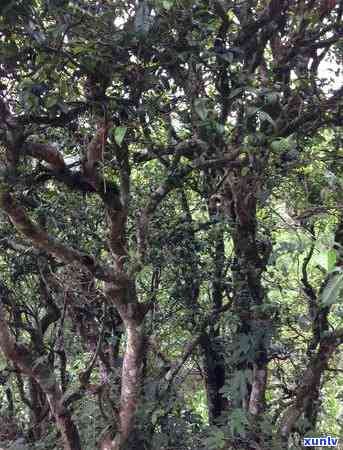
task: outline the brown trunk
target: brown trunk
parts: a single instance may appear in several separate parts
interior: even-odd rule
[[[259,176],[251,172],[242,177],[240,173],[229,175],[227,181],[224,185],[225,211],[234,225],[232,236],[235,256],[231,266],[234,310],[239,318],[239,324],[234,341],[237,345],[235,362],[233,364],[233,376],[246,377],[246,389],[238,393],[233,392],[235,406],[244,409],[254,420],[254,430],[251,430],[251,442],[264,446],[263,431],[260,426],[265,408],[265,396],[267,381],[268,359],[267,355],[271,329],[269,325],[270,318],[265,314],[263,307],[265,294],[262,284],[262,275],[267,263],[271,250],[271,243],[266,239],[258,240],[256,215],[257,203],[257,194],[260,188]],[[241,445],[242,448],[251,448],[249,446]]]
[[[308,367],[302,376],[301,381],[297,389],[295,402],[285,411],[280,422],[280,434],[285,441],[287,441],[292,430],[301,415],[305,412],[306,408],[310,405],[313,394],[318,389],[322,375],[330,358],[336,349],[337,344],[337,340],[333,338],[327,338],[321,344],[317,352],[310,362]]]
[[[123,322],[126,333],[126,342],[122,370],[120,407],[117,419],[118,423],[114,424],[117,432],[114,441],[110,440],[107,434],[101,445],[102,450],[110,449],[113,450],[129,450],[131,445],[135,445],[136,441],[140,441],[136,431],[136,412],[139,404],[142,385],[142,379],[143,363],[146,339],[144,329],[144,318],[150,305],[138,303],[135,289],[135,285],[133,281],[128,280],[127,284],[120,287],[113,285],[108,285],[107,296],[115,304]]]
[[[134,427],[135,415],[137,408],[140,394],[143,363],[144,345],[144,339],[143,326],[140,324],[131,323],[127,325],[127,340],[123,363],[122,374],[121,404],[120,413],[120,421],[121,443],[126,443]]]
[[[47,362],[40,359],[35,359],[28,348],[17,344],[11,334],[5,316],[5,312],[0,298],[0,347],[6,357],[16,365],[22,373],[34,379],[46,395],[52,412],[56,421],[56,424],[62,436],[64,450],[81,450],[80,440],[78,431],[72,420],[71,415],[68,409],[64,407],[62,401],[63,397],[62,392],[54,377],[53,371]]]
[[[32,377],[29,381],[30,396],[30,400],[32,411],[31,416],[32,414],[32,436],[34,441],[38,441],[41,437],[42,433],[42,422],[45,410],[47,406],[46,403],[46,398],[39,385]]]
[[[100,446],[102,450],[130,450],[131,446],[135,447],[137,434],[135,425],[136,413],[139,402],[142,385],[142,375],[145,338],[142,324],[131,322],[133,323],[125,323],[126,327],[127,337],[122,370],[120,407],[118,420],[119,426],[117,434],[113,440],[107,435],[102,441]]]
[[[81,450],[81,445],[78,431],[69,413],[65,413],[65,410],[55,410],[55,417],[57,426],[61,432],[62,436],[62,439],[64,443],[64,450]]]
[[[254,416],[259,416],[264,412],[265,408],[265,394],[267,383],[267,365],[266,361],[262,361],[262,362],[258,364],[254,364],[253,369],[253,380],[251,388],[250,398],[249,403],[249,412]]]

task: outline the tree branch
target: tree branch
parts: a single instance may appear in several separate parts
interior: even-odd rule
[[[40,386],[47,396],[52,412],[56,420],[57,425],[62,435],[65,450],[81,450],[81,446],[78,431],[71,418],[70,412],[62,405],[62,392],[55,379],[49,364],[41,358],[35,359],[29,349],[22,345],[18,345],[10,332],[9,327],[5,318],[5,310],[4,312],[2,297],[0,297],[0,347],[6,357],[10,360],[26,375],[33,378]]]
[[[30,142],[23,145],[23,152],[30,156],[41,161],[44,161],[49,164],[49,166],[52,170],[61,171],[66,170],[66,165],[64,160],[60,152],[50,144],[32,143]]]
[[[330,358],[336,350],[338,346],[343,343],[343,329],[339,329],[326,335],[322,340],[319,348],[316,354],[312,357],[306,370],[301,378],[301,381],[298,387],[295,391],[295,401],[286,410],[281,418],[279,430],[282,437],[287,439],[293,428],[303,412],[310,397],[313,391],[317,386],[320,381],[322,374],[326,370],[328,362]]]
[[[174,189],[181,186],[183,181],[193,170],[198,169],[197,170],[215,167],[228,167],[230,168],[241,167],[245,164],[245,159],[238,160],[239,150],[235,150],[226,157],[209,160],[204,160],[200,157],[194,161],[189,165],[182,167],[178,172],[169,174],[165,180],[152,194],[146,206],[141,210],[138,221],[138,234],[137,238],[138,244],[138,252],[143,259],[146,254],[147,246],[147,238],[149,222],[156,209],[163,199]]]
[[[79,264],[89,270],[95,278],[108,282],[123,282],[125,277],[123,273],[119,274],[96,262],[93,256],[83,253],[73,248],[64,245],[54,238],[49,235],[28,217],[24,209],[18,205],[9,192],[3,190],[0,194],[0,208],[7,213],[16,229],[20,232],[37,247],[56,257],[67,264],[75,263]]]

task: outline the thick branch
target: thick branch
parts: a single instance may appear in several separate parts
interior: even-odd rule
[[[30,114],[16,117],[16,120],[20,123],[24,125],[29,125],[33,123],[41,125],[49,125],[57,127],[62,127],[70,123],[74,119],[78,117],[81,114],[86,111],[89,105],[83,104],[70,110],[66,113],[61,112],[59,116],[50,117],[52,116],[38,116]]]
[[[280,137],[287,136],[293,133],[298,132],[307,125],[310,125],[310,129],[306,131],[315,131],[319,128],[324,125],[332,124],[336,126],[341,126],[343,123],[341,114],[336,114],[336,108],[340,108],[340,103],[343,96],[343,88],[341,88],[332,93],[331,97],[318,104],[316,108],[312,106],[292,121],[288,121],[288,117],[284,117],[281,124],[277,124],[280,131],[279,134]],[[332,116],[328,116],[328,112],[332,114]]]
[[[20,232],[37,247],[42,249],[66,263],[66,264],[75,263],[82,265],[92,273],[94,277],[107,282],[116,282],[123,281],[124,274],[116,274],[108,268],[97,263],[93,257],[87,254],[81,252],[73,248],[64,245],[54,238],[49,235],[29,218],[23,208],[17,204],[10,193],[3,191],[0,195],[0,208],[7,213],[16,229]]]
[[[174,146],[161,149],[146,150],[140,153],[134,154],[134,161],[139,163],[148,161],[166,156],[172,156],[177,154],[188,158],[193,159],[197,155],[207,150],[209,146],[205,142],[195,138],[193,138],[181,142]]]
[[[321,342],[317,353],[311,360],[308,367],[301,378],[301,382],[296,390],[296,396],[295,401],[284,413],[280,423],[280,433],[283,438],[287,439],[296,423],[305,409],[312,392],[320,382],[321,377],[327,366],[329,360],[335,351],[338,345],[342,344],[343,340],[343,329],[340,329],[327,335]]]
[[[51,145],[47,144],[33,143],[28,143],[23,145],[23,150],[26,154],[31,156],[41,161],[48,163],[52,170],[63,171],[66,167],[64,160],[62,156],[58,150]]]

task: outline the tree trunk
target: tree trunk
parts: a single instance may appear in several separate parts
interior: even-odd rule
[[[143,324],[129,323],[127,326],[127,340],[123,363],[122,374],[121,402],[120,415],[120,424],[121,444],[126,443],[135,425],[135,415],[137,408],[141,389],[144,347],[144,340]]]
[[[123,321],[126,333],[126,342],[122,370],[120,406],[117,419],[118,423],[114,424],[116,435],[114,440],[110,440],[107,435],[103,441],[101,450],[130,450],[135,448],[137,443],[140,439],[137,434],[136,425],[136,412],[139,404],[142,385],[143,361],[146,348],[146,339],[144,329],[144,318],[150,305],[138,303],[134,281],[128,280],[127,284],[119,288],[114,285],[108,286],[107,295],[115,305]]]
[[[262,275],[267,263],[271,250],[271,245],[268,239],[258,239],[256,214],[257,204],[257,194],[260,188],[257,174],[250,173],[242,177],[240,173],[229,175],[224,187],[226,211],[234,225],[232,234],[235,256],[231,264],[234,310],[238,317],[239,323],[236,335],[233,339],[236,346],[235,358],[232,375],[234,380],[244,377],[245,389],[233,393],[233,400],[236,407],[245,410],[248,415],[253,418],[254,424],[252,434],[252,440],[263,446],[263,433],[259,426],[265,409],[265,396],[267,380],[268,360],[268,349],[271,331],[270,320],[263,307],[265,293],[262,284]],[[246,448],[250,448],[249,444]]]
[[[39,385],[32,377],[29,381],[30,398],[31,408],[32,408],[31,415],[32,429],[31,427],[32,433],[32,437],[36,442],[41,438],[42,434],[42,427],[43,423],[42,422],[44,413],[47,407],[46,402],[46,398]]]
[[[10,360],[20,369],[22,373],[34,379],[46,395],[52,412],[56,421],[56,424],[62,436],[64,450],[81,450],[81,445],[78,431],[72,420],[70,412],[63,404],[63,395],[61,390],[54,377],[53,371],[47,362],[40,359],[35,359],[28,348],[17,344],[11,334],[5,317],[5,313],[0,298],[0,347],[6,357]]]
[[[103,440],[101,444],[101,450],[129,450],[137,448],[136,444],[138,439],[136,427],[136,413],[140,398],[142,383],[142,377],[143,361],[145,342],[145,337],[142,324],[134,323],[126,323],[126,329],[127,337],[122,370],[120,407],[117,419],[118,420],[117,429],[117,433],[113,441],[108,434]]]
[[[203,355],[203,362],[205,378],[205,384],[208,406],[209,424],[212,425],[216,424],[221,416],[228,408],[228,402],[221,392],[220,392],[225,383],[225,365],[224,357],[218,348],[215,348],[213,344],[214,338],[213,334],[211,334],[204,332],[199,342]]]
[[[215,325],[211,325],[208,332],[205,331],[201,337],[199,344],[202,351],[205,380],[205,385],[208,408],[209,425],[220,424],[220,418],[224,412],[228,410],[229,403],[221,391],[225,384],[226,376],[225,360],[221,343],[219,342],[220,334],[220,327]],[[223,297],[225,281],[224,266],[225,260],[224,234],[222,225],[219,223],[216,230],[214,250],[212,257],[214,268],[213,277],[211,285],[212,297],[212,306],[213,310],[219,310],[223,305]],[[215,223],[218,218],[222,217],[217,197],[215,195],[209,198],[208,205],[209,219]],[[211,190],[215,190],[216,179],[208,175],[207,180],[208,185],[211,186]]]
[[[319,387],[321,378],[329,360],[337,347],[338,340],[333,333],[333,336],[323,339],[317,352],[313,357],[303,375],[296,391],[296,397],[294,402],[284,413],[280,422],[280,433],[284,440],[287,441],[292,430],[301,415],[305,412],[306,408],[310,405],[313,394]]]

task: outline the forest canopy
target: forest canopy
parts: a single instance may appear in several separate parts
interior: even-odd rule
[[[339,0],[68,0],[1,0],[0,9],[0,449],[127,450],[259,450],[302,449],[305,437],[343,437],[343,301],[343,155],[342,122],[343,2]]]

